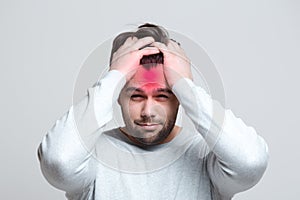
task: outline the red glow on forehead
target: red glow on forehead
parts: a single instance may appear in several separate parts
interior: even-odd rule
[[[143,67],[139,68],[134,76],[133,81],[138,84],[142,84],[153,83],[165,84],[165,79],[162,66],[158,66],[147,69]]]
[[[158,65],[149,69],[142,67],[141,67],[137,70],[135,74],[129,83],[128,87],[140,88],[146,92],[150,92],[159,88],[166,88],[168,87],[167,82],[165,78],[162,65]]]
[[[147,70],[142,73],[143,79],[144,80],[147,82],[155,82],[159,81],[157,80],[159,77],[159,72],[156,70]]]

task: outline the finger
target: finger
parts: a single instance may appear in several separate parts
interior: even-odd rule
[[[186,60],[184,51],[183,50],[179,45],[174,42],[173,41],[171,45],[169,42],[167,47],[165,44],[159,42],[155,42],[150,45],[158,48],[159,48],[160,51],[166,56],[168,56],[172,54],[173,55],[177,56],[181,58],[185,58],[183,59]]]
[[[154,42],[150,45],[156,47],[162,50],[167,50],[168,49],[166,45],[164,43],[158,42]]]
[[[150,45],[156,47],[164,54],[164,55],[172,53],[173,55],[175,51],[173,50],[175,49],[172,49],[164,44],[159,42],[155,42]]]
[[[179,46],[177,42],[173,40],[169,40],[168,44],[167,45],[167,46],[170,51],[179,52],[180,52],[182,48]]]
[[[149,43],[151,44],[148,44],[140,48],[138,49],[140,50],[148,47],[152,47],[151,46],[152,43]]]
[[[143,49],[138,51],[139,58],[143,58],[141,57],[145,56],[159,53],[160,51],[158,48],[154,47],[147,47]]]
[[[117,51],[114,52],[113,56],[113,60],[117,58],[119,58],[123,56],[124,55],[125,55],[131,51],[130,48],[138,39],[137,37],[128,37],[125,41],[117,50]]]
[[[155,47],[147,47],[141,50],[137,50],[133,51],[123,52],[122,54],[114,55],[112,61],[113,62],[124,56],[125,56],[131,53],[136,56],[133,57],[140,59],[145,55],[157,54],[161,51],[157,48]]]
[[[168,48],[172,53],[181,57],[186,57],[185,51],[184,50],[181,46],[180,43],[173,39],[170,39],[168,42],[167,48],[168,46]]]
[[[157,47],[149,46],[147,47],[146,47],[138,51],[150,50],[154,50],[158,52],[159,52],[159,49]]]
[[[137,37],[128,37],[123,44],[123,46],[127,46],[125,47],[133,45],[138,39]]]
[[[132,45],[132,47],[134,50],[138,50],[141,49],[146,46],[154,42],[155,41],[153,37],[145,37],[143,38],[142,38],[136,41],[135,44]]]

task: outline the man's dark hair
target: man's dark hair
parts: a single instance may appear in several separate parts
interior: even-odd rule
[[[110,65],[111,65],[113,54],[123,45],[127,38],[132,37],[137,37],[138,39],[150,36],[151,37],[153,37],[156,42],[160,42],[166,44],[166,46],[169,40],[169,35],[167,31],[162,27],[154,24],[146,23],[144,24],[139,26],[137,31],[133,32],[124,32],[118,35],[114,40],[112,45],[112,49],[110,59]],[[163,55],[160,51],[160,53],[151,55],[145,56],[139,61],[141,65],[154,63],[158,63],[162,64],[163,62]]]

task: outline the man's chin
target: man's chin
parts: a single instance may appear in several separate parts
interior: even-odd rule
[[[160,125],[156,126],[150,127],[145,127],[137,126],[133,129],[131,129],[131,131],[124,129],[122,129],[124,134],[126,134],[128,138],[138,145],[141,146],[151,146],[159,144],[164,143],[165,139],[170,135],[171,131],[169,130],[164,130],[164,128],[159,126],[162,126]]]
[[[135,127],[135,129],[131,135],[133,135],[135,137],[142,138],[140,139],[145,138],[145,139],[150,138],[157,137],[160,133],[161,132],[163,127],[160,126],[162,125],[154,125],[150,126],[139,126]]]
[[[169,134],[165,135],[163,133],[162,135],[160,131],[156,131],[154,132],[147,132],[140,135],[141,136],[134,137],[136,141],[137,141],[143,146],[151,146],[163,143],[166,138],[167,138]]]
[[[141,146],[152,146],[157,145],[163,142],[163,139],[159,139],[150,137],[148,138],[135,138],[136,142],[137,140],[139,144]]]

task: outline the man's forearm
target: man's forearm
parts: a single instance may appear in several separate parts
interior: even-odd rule
[[[119,86],[124,84],[123,75],[116,71],[110,71],[95,87],[88,89],[88,95],[83,98],[79,103],[71,107],[69,111],[64,116],[57,120],[55,124],[43,139],[38,151],[42,171],[47,180],[53,185],[58,188],[67,191],[74,191],[87,187],[94,178],[96,173],[95,170],[96,163],[92,156],[92,150],[97,138],[102,131],[101,129],[112,119],[112,106],[116,99],[114,96],[120,91]]]
[[[208,169],[212,182],[216,186],[220,193],[230,196],[236,193],[247,189],[257,183],[265,170],[268,158],[267,146],[263,139],[258,135],[252,127],[246,126],[242,120],[234,116],[234,114],[229,110],[225,110],[218,102],[213,100],[202,88],[198,87],[189,79],[181,79],[174,85],[173,90],[187,114],[194,123],[196,128],[206,141],[212,151],[207,157]]]
[[[113,104],[117,102],[120,92],[126,82],[125,77],[122,73],[116,70],[112,70],[107,73],[103,79],[93,87],[88,89],[88,98],[87,98],[74,107],[74,116],[78,132],[86,147],[90,150],[94,147],[95,139],[98,135],[93,133],[96,131],[99,131],[99,129],[104,127],[113,117]]]

